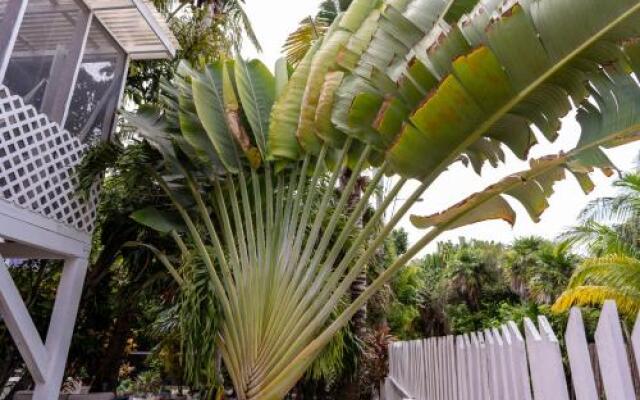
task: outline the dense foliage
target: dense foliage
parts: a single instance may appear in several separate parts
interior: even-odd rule
[[[440,243],[438,251],[408,265],[392,281],[392,286],[397,296],[389,312],[389,322],[392,334],[403,339],[409,339],[465,333],[499,325],[509,320],[521,321],[525,315],[531,317],[540,314],[550,314],[550,305],[567,284],[572,273],[580,261],[579,257],[571,253],[565,243],[556,243],[536,237],[519,238],[511,245],[461,239],[459,243]]]
[[[288,393],[354,316],[357,322],[364,306],[417,253],[447,230],[490,219],[501,219],[514,224],[515,212],[505,194],[520,202],[536,222],[547,206],[554,184],[571,173],[587,193],[594,187],[588,175],[597,168],[610,175],[615,168],[602,149],[635,140],[638,84],[629,74],[636,66],[635,19],[640,5],[623,1],[610,5],[610,12],[604,15],[594,3],[574,2],[571,8],[590,18],[571,35],[562,33],[570,21],[563,4],[544,0],[544,14],[536,2],[483,2],[355,1],[333,22],[321,38],[319,34],[293,72],[281,61],[272,75],[259,61],[227,60],[201,65],[184,66],[165,90],[162,109],[127,117],[162,156],[163,163],[147,168],[182,218],[182,224],[172,224],[158,213],[137,220],[172,235],[183,255],[195,251],[206,265],[222,315],[216,343],[239,399],[279,399]],[[418,198],[452,163],[461,162],[480,173],[485,162],[495,166],[504,159],[505,147],[524,160],[537,140],[533,125],[550,140],[556,139],[562,119],[574,103],[582,130],[577,146],[569,152],[530,161],[530,169],[508,177],[438,214],[412,217],[413,224],[427,233],[358,292],[340,308],[348,289],[354,287],[397,224]],[[446,295],[461,299],[472,312],[481,308],[481,294],[495,278],[492,258],[473,249],[463,249],[445,260]],[[571,262],[562,249],[546,252],[542,262],[554,266],[529,273],[513,268],[511,277],[522,297],[542,303],[551,302],[556,284],[569,276]],[[364,226],[359,226],[374,189],[357,192],[361,175],[371,169],[371,187],[376,187],[384,175],[394,175],[399,179]],[[378,221],[403,187],[412,178],[421,184],[379,230]],[[159,250],[154,250],[180,286],[184,285],[180,264],[174,264]],[[521,63],[521,49],[531,49],[535,63]],[[335,207],[329,204],[338,182],[342,183]],[[616,52],[598,50],[615,46]],[[347,222],[335,230],[343,216]]]
[[[640,70],[638,23],[640,3],[623,0],[612,1],[606,14],[597,1],[493,1],[356,0],[352,2],[326,1],[319,15],[304,22],[288,48],[295,69],[281,60],[273,73],[260,62],[231,57],[242,30],[251,35],[240,1],[198,1],[160,2],[183,45],[185,62],[134,65],[128,91],[140,112],[129,114],[119,142],[95,150],[85,161],[82,181],[89,184],[98,172],[107,171],[89,288],[83,303],[79,333],[96,353],[87,367],[90,383],[113,389],[126,357],[137,346],[154,344],[154,371],[137,375],[135,390],[157,389],[159,375],[218,397],[232,384],[238,399],[278,399],[288,396],[325,396],[341,391],[343,398],[369,398],[384,372],[385,350],[389,340],[468,331],[546,311],[569,281],[578,261],[566,243],[553,244],[536,238],[520,239],[510,246],[475,241],[441,245],[437,253],[410,264],[413,257],[445,231],[495,218],[514,224],[515,212],[505,195],[519,201],[536,222],[547,207],[555,183],[573,174],[586,193],[594,187],[588,175],[598,168],[609,175],[615,168],[602,149],[638,139],[640,88],[630,72]],[[413,244],[396,227],[423,193],[454,163],[460,162],[480,173],[484,165],[504,162],[507,149],[525,161],[539,133],[553,141],[570,109],[575,106],[582,133],[574,150],[530,161],[530,169],[511,175],[438,214],[410,218],[425,234]],[[384,215],[409,180],[418,180],[418,187],[392,215]],[[384,176],[395,176],[393,187],[371,206]],[[81,375],[82,363],[72,364],[72,374]]]

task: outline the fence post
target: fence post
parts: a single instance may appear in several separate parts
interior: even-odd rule
[[[502,327],[503,337],[509,348],[509,355],[512,367],[511,372],[517,400],[532,400],[531,389],[527,362],[527,358],[524,339],[517,326],[513,321],[510,321]]]
[[[468,391],[467,358],[467,350],[463,336],[456,336],[456,353],[457,365],[456,363],[457,371],[457,383],[459,399],[462,400],[471,400]]]
[[[491,400],[490,381],[490,369],[488,349],[483,332],[479,331],[477,334],[479,345],[479,353],[480,369],[479,369],[481,380],[481,386],[484,399]]]
[[[498,348],[497,340],[490,329],[486,329],[484,333],[487,350],[488,360],[488,370],[491,390],[490,394],[492,400],[504,400],[504,392],[502,378],[502,368],[503,366],[501,362],[499,353],[501,349]]]
[[[632,332],[631,339],[631,343],[633,351],[634,358],[636,362],[636,366],[638,367],[638,370],[640,370],[640,313],[637,318]]]
[[[483,373],[481,359],[482,355],[480,347],[480,343],[476,331],[469,334],[471,345],[472,374],[473,378],[472,395],[475,400],[485,400],[484,391],[484,386],[482,376]]]
[[[588,346],[582,315],[579,308],[573,307],[570,312],[570,315],[565,335],[565,339],[571,372],[572,380],[576,396],[576,400],[598,400],[598,395],[595,383],[595,377]]]
[[[540,332],[529,318],[524,319],[527,353],[528,355],[535,400],[569,400],[569,397],[562,360],[562,356],[557,339],[545,317],[539,316],[539,322]]]
[[[442,351],[442,338],[436,338],[435,342],[437,358],[438,361],[436,365],[437,374],[438,380],[437,378],[438,386],[438,400],[445,400],[444,385],[445,374],[444,367],[444,355]]]
[[[449,391],[451,400],[459,400],[457,389],[456,370],[457,361],[455,347],[455,337],[451,335],[447,337],[447,350],[448,356],[450,360],[448,373],[449,377]]]
[[[625,400],[635,398],[635,395],[628,360],[616,305],[613,301],[608,300],[604,304],[595,335],[596,346],[606,395],[608,400]]]

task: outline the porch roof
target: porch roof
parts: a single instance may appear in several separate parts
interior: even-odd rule
[[[119,44],[129,55],[132,60],[174,58],[178,46],[177,41],[168,26],[163,17],[148,0],[81,0],[94,14],[101,23]],[[77,11],[75,0],[29,0],[31,4],[30,19],[23,23],[16,46],[16,51],[46,49],[54,48],[61,37],[65,38],[74,36],[73,13]],[[0,0],[0,15],[6,4],[10,0]],[[51,32],[53,27],[54,35],[48,35],[43,32]]]
[[[164,18],[148,0],[83,0],[107,29],[130,56],[133,60],[144,59],[173,58],[179,46],[176,39],[166,23]]]

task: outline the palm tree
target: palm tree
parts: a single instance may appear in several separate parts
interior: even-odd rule
[[[537,304],[552,304],[562,291],[562,288],[566,287],[573,272],[580,261],[579,257],[572,253],[570,243],[565,241],[555,244],[551,244],[542,248],[539,255],[540,261],[539,268],[534,269],[530,275],[529,284],[529,290],[531,299]]]
[[[515,240],[510,250],[505,254],[503,267],[512,291],[518,295],[522,299],[528,299],[530,295],[529,280],[529,272],[536,267],[539,262],[538,252],[540,251],[543,243],[543,239],[536,237],[520,238]]]
[[[283,47],[284,52],[287,60],[291,65],[296,66],[301,62],[312,46],[315,42],[323,38],[327,31],[328,27],[332,24],[339,14],[347,10],[353,0],[325,0],[319,5],[319,10],[315,17],[310,16],[303,19],[296,30],[289,35]]]
[[[585,249],[592,255],[574,274],[567,288],[557,300],[554,306],[555,311],[565,311],[575,305],[600,305],[607,299],[617,300],[621,312],[634,317],[640,309],[640,282],[638,278],[640,271],[640,253],[638,224],[640,216],[640,174],[634,172],[625,175],[615,183],[623,191],[617,196],[598,199],[589,204],[582,213],[582,224],[568,231],[564,236],[576,246]]]
[[[633,257],[640,257],[640,232],[638,228],[640,220],[640,173],[632,172],[626,174],[614,183],[621,191],[617,196],[600,198],[590,203],[581,213],[581,219],[582,223],[566,232],[563,237],[572,242],[574,246],[584,249],[594,256],[601,256],[609,254],[623,254]]]
[[[477,247],[462,246],[454,255],[447,260],[447,266],[444,273],[446,285],[446,289],[450,296],[454,296],[463,299],[471,310],[477,311],[480,306],[481,295],[486,287],[496,282],[499,275],[496,260],[492,260],[487,254]]]
[[[229,43],[236,47],[240,47],[244,34],[257,50],[261,52],[261,46],[250,21],[244,9],[245,0],[153,0],[154,5],[166,16],[167,23],[175,23],[182,15],[186,15],[190,23],[194,25],[199,25],[203,22],[201,27],[206,28],[213,34],[217,33],[224,36],[226,40],[217,40],[216,43]],[[190,29],[190,26],[179,26],[182,30]],[[186,8],[190,12],[183,12]],[[178,30],[178,34],[183,33]]]
[[[599,2],[540,0],[536,2],[516,1],[506,11],[494,0],[437,2],[356,0],[313,45],[290,77],[284,63],[279,63],[274,77],[262,63],[238,60],[213,63],[198,71],[183,68],[176,80],[165,88],[163,113],[128,117],[164,157],[164,162],[145,169],[170,198],[184,223],[155,224],[173,237],[184,253],[196,252],[206,266],[223,317],[216,343],[240,399],[279,399],[284,397],[333,338],[377,291],[418,252],[447,230],[495,218],[514,223],[515,212],[502,195],[507,194],[521,202],[536,221],[546,208],[554,183],[564,178],[567,170],[576,176],[586,191],[593,187],[588,174],[596,168],[609,172],[615,168],[600,148],[636,140],[639,123],[640,88],[629,72],[640,66],[634,62],[640,2],[624,0],[609,1],[606,14]],[[474,166],[501,161],[503,144],[524,160],[536,139],[529,125],[534,124],[550,139],[556,138],[561,120],[571,109],[570,97],[577,106],[582,133],[575,150],[531,161],[530,169],[510,176],[438,214],[412,217],[413,224],[427,232],[400,257],[376,277],[359,297],[349,302],[335,315],[336,307],[389,234],[435,180],[452,164],[463,160]],[[399,178],[362,229],[357,224],[385,174]],[[411,179],[420,182],[402,206],[377,230],[380,218]],[[356,207],[347,212],[348,201],[360,174],[377,166]],[[345,166],[353,172],[335,204],[329,205]],[[182,270],[156,252],[178,282],[182,282]],[[340,218],[348,220],[336,231]],[[617,51],[598,51],[613,46]]]
[[[538,304],[551,304],[566,286],[575,268],[579,261],[578,257],[571,253],[571,242],[565,241],[556,244],[538,237],[526,237],[515,240],[509,251],[505,254],[502,267],[512,291],[525,301],[533,301]]]
[[[576,271],[569,283],[568,287],[557,300],[552,309],[557,312],[563,312],[575,305],[601,305],[607,300],[615,300],[620,312],[630,317],[635,317],[640,310],[640,260],[622,255],[610,255],[586,260]]]

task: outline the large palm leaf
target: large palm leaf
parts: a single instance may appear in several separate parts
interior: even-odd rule
[[[167,128],[142,123],[145,133],[166,156],[166,167],[158,175],[158,182],[172,198],[187,227],[187,251],[197,251],[208,269],[223,317],[218,343],[240,399],[279,399],[285,395],[333,337],[362,305],[417,253],[446,230],[490,219],[515,220],[515,213],[505,195],[520,201],[535,221],[546,208],[555,183],[571,172],[586,192],[594,187],[588,175],[597,167],[610,174],[614,167],[601,149],[636,139],[640,124],[640,89],[629,73],[640,65],[635,63],[640,1],[614,0],[605,7],[597,0],[446,1],[438,0],[356,0],[311,49],[290,78],[282,67],[273,79],[257,61],[252,69],[241,61],[211,65],[204,71],[186,71],[168,90]],[[414,223],[428,232],[374,280],[368,289],[334,318],[335,307],[392,230],[435,179],[452,163],[462,159],[475,167],[502,159],[502,143],[523,159],[535,141],[532,124],[552,140],[558,133],[561,118],[571,109],[571,100],[577,106],[582,132],[577,147],[570,152],[531,161],[531,169],[506,178],[437,215],[413,218]],[[401,176],[363,228],[355,224],[366,210],[381,178],[392,173]],[[379,230],[377,223],[407,182],[416,177],[421,184]],[[359,202],[347,211],[348,200],[360,173],[372,165],[378,166]],[[340,193],[334,193],[343,165],[355,171]],[[280,93],[270,114],[272,93]],[[183,192],[190,192],[192,200],[186,201]],[[251,88],[263,87],[264,95]]]
[[[557,300],[553,307],[554,311],[566,311],[575,305],[602,305],[605,300],[612,299],[616,300],[622,312],[629,316],[635,316],[640,310],[640,261],[632,257],[614,255],[590,259],[584,262],[572,277],[567,289]]]

